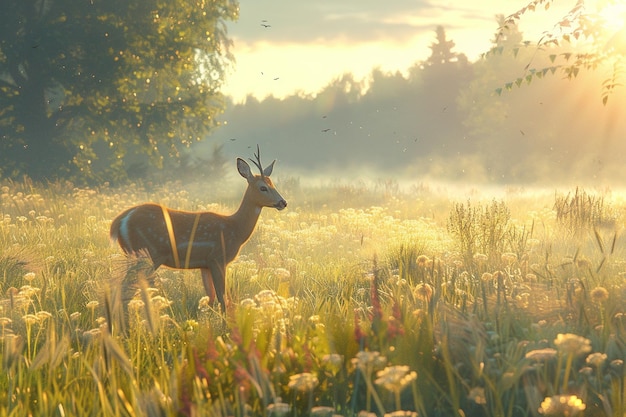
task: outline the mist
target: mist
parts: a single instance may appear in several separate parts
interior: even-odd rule
[[[250,96],[244,103],[229,103],[220,121],[222,125],[205,141],[192,147],[192,155],[208,155],[215,146],[221,146],[226,158],[251,157],[258,143],[265,162],[278,159],[277,172],[307,180],[376,180],[393,178],[401,182],[423,183],[436,182],[501,186],[624,186],[623,157],[626,152],[626,121],[621,111],[626,104],[626,95],[622,89],[611,95],[607,104],[602,105],[600,85],[606,74],[601,71],[583,73],[573,80],[563,80],[557,75],[497,93],[497,88],[516,77],[526,61],[522,52],[517,58],[501,58],[495,63],[488,59],[469,63],[461,53],[446,62],[417,62],[405,72],[388,73],[374,68],[367,79],[357,79],[351,74],[344,74],[314,95],[297,94],[281,99],[270,97],[260,100]]]

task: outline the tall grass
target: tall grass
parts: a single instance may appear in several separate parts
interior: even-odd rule
[[[451,201],[437,193],[404,194],[398,189],[359,186],[358,200],[346,200],[346,185],[307,190],[295,187],[288,212],[264,211],[255,233],[227,274],[228,312],[221,316],[205,298],[198,272],[161,269],[153,273],[141,260],[128,260],[108,240],[108,227],[115,214],[134,203],[152,200],[187,209],[231,210],[236,203],[227,187],[206,198],[177,184],[149,189],[133,185],[123,189],[74,189],[65,184],[38,185],[25,182],[0,185],[0,415],[117,416],[292,416],[369,415],[474,416],[582,415],[625,416],[625,265],[624,241],[615,229],[586,227],[574,240],[566,229],[553,200],[510,194],[506,203],[493,200]],[[601,195],[604,208],[611,202],[611,195]]]

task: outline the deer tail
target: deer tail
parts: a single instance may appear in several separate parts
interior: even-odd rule
[[[136,208],[136,206],[125,211],[116,217],[113,221],[111,225],[110,232],[110,237],[112,241],[117,242],[126,253],[129,253],[133,251],[129,236],[129,229],[128,224],[129,220],[133,213]]]

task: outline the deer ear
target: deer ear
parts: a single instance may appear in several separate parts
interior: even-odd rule
[[[269,177],[271,174],[273,170],[274,163],[277,161],[275,159],[272,163],[263,170],[263,175],[267,177]]]
[[[253,175],[247,162],[241,158],[237,158],[237,169],[241,176],[247,179],[251,178]]]

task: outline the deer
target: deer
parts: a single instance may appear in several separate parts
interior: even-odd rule
[[[256,160],[249,159],[260,170],[260,175],[252,173],[250,166],[243,158],[236,158],[238,173],[247,180],[247,186],[238,209],[229,216],[212,212],[196,212],[171,209],[157,203],[146,203],[129,208],[117,216],[112,222],[110,230],[110,238],[118,243],[125,254],[138,256],[142,253],[148,253],[154,271],[162,265],[176,269],[200,269],[204,289],[212,305],[216,296],[222,312],[226,312],[225,291],[225,275],[228,264],[236,258],[242,246],[248,241],[254,230],[263,207],[271,207],[281,211],[287,207],[287,202],[276,189],[270,178],[276,159],[266,168],[262,167],[259,146],[254,156]]]

